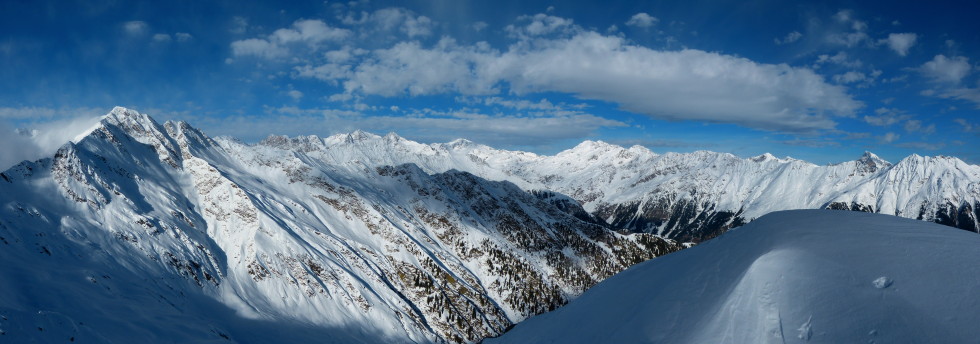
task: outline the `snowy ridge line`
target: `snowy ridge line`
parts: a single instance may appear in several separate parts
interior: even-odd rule
[[[492,181],[458,169],[431,173],[412,163],[375,164],[372,160],[351,159],[340,165],[322,158],[316,149],[282,149],[267,145],[248,145],[226,139],[213,140],[184,122],[158,123],[148,116],[126,108],[115,108],[87,135],[62,147],[53,157],[20,164],[0,174],[0,316],[0,332],[15,341],[57,341],[73,338],[81,341],[124,342],[137,336],[152,342],[230,340],[234,341],[269,340],[359,342],[473,342],[498,334],[526,317],[562,306],[594,284],[634,264],[681,249],[677,243],[651,234],[625,234],[613,230],[572,201],[554,194],[530,193],[508,181]],[[285,325],[290,332],[268,331]]]
[[[257,145],[300,153],[351,172],[379,165],[415,164],[428,173],[462,170],[490,180],[509,181],[526,190],[549,190],[573,197],[589,213],[615,228],[656,234],[683,241],[702,241],[770,212],[791,209],[845,209],[888,214],[940,223],[976,232],[980,230],[980,166],[968,164],[955,157],[910,155],[894,165],[867,151],[857,160],[822,166],[791,158],[780,159],[768,153],[745,159],[730,154],[706,151],[658,154],[640,146],[626,148],[598,141],[587,141],[550,157],[526,152],[500,150],[461,139],[447,143],[423,144],[402,138],[393,133],[383,136],[356,131],[323,138],[308,136],[291,138],[272,135]],[[236,147],[235,141],[218,139],[226,147]]]

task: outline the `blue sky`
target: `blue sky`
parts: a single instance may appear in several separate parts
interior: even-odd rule
[[[729,152],[746,157],[768,152],[823,164],[855,159],[868,149],[893,162],[909,154],[957,156],[976,165],[980,158],[980,25],[974,17],[980,10],[972,2],[852,1],[624,1],[580,2],[518,1],[372,1],[302,3],[175,1],[0,1],[0,129],[37,128],[50,147],[116,105],[135,108],[160,120],[183,119],[213,136],[229,135],[253,142],[272,134],[323,136],[360,129],[381,134],[392,132],[423,142],[443,142],[462,137],[497,147],[551,154],[590,138],[623,145],[641,144],[657,152],[707,150]],[[31,149],[23,148],[0,158],[2,162],[28,157]],[[28,140],[6,138],[1,144],[29,146]]]

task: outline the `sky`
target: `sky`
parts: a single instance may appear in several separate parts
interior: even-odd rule
[[[713,150],[748,157],[766,153],[823,164],[854,160],[869,150],[894,163],[910,154],[956,156],[972,164],[980,163],[980,41],[980,5],[969,1],[918,2],[914,1],[469,1],[465,0],[403,1],[0,1],[0,132],[21,133],[0,136],[0,155],[2,167],[50,153],[115,106],[131,107],[159,120],[183,120],[213,136],[229,135],[253,143],[271,134],[327,136],[359,129],[379,134],[394,132],[406,138],[428,143],[464,138],[499,148],[553,154],[589,139],[626,146],[641,145],[659,153]]]

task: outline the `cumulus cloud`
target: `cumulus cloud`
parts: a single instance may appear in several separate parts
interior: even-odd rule
[[[888,38],[881,41],[881,43],[887,44],[891,49],[901,56],[906,56],[910,48],[916,44],[917,38],[917,34],[913,33],[890,33]]]
[[[334,42],[341,41],[351,36],[352,32],[346,29],[330,27],[320,20],[300,20],[293,23],[291,28],[278,29],[268,36],[263,38],[253,38],[231,42],[232,54],[237,57],[246,56],[254,56],[269,59],[275,59],[288,56],[292,45],[301,45],[313,49],[317,48],[322,42]]]
[[[176,32],[174,36],[178,42],[185,42],[190,40],[194,37],[191,34],[183,32]]]
[[[966,76],[970,73],[972,67],[969,63],[967,57],[957,56],[948,59],[945,55],[940,54],[935,56],[932,60],[925,63],[918,69],[922,74],[937,82],[941,82],[957,84]]]
[[[782,39],[778,38],[773,39],[777,45],[787,44],[792,43],[797,41],[803,37],[803,34],[797,31],[793,31],[789,33]]]
[[[643,28],[647,28],[652,26],[658,23],[659,19],[648,14],[643,12],[634,15],[625,23],[627,26],[631,26]]]

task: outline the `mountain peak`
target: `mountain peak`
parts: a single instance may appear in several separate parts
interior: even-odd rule
[[[127,108],[119,106],[115,106],[110,112],[103,116],[103,120],[107,120],[113,123],[119,123],[131,121],[142,121],[150,119],[148,115],[139,113],[137,110]]]
[[[345,143],[350,143],[361,142],[370,139],[376,139],[382,137],[359,129],[346,135],[344,139]]]
[[[475,145],[476,144],[472,141],[466,139],[460,138],[458,138],[447,143],[448,147],[456,148],[467,147]]]
[[[759,162],[770,161],[775,160],[779,160],[777,157],[770,153],[766,152],[766,153],[750,158],[752,161]]]

